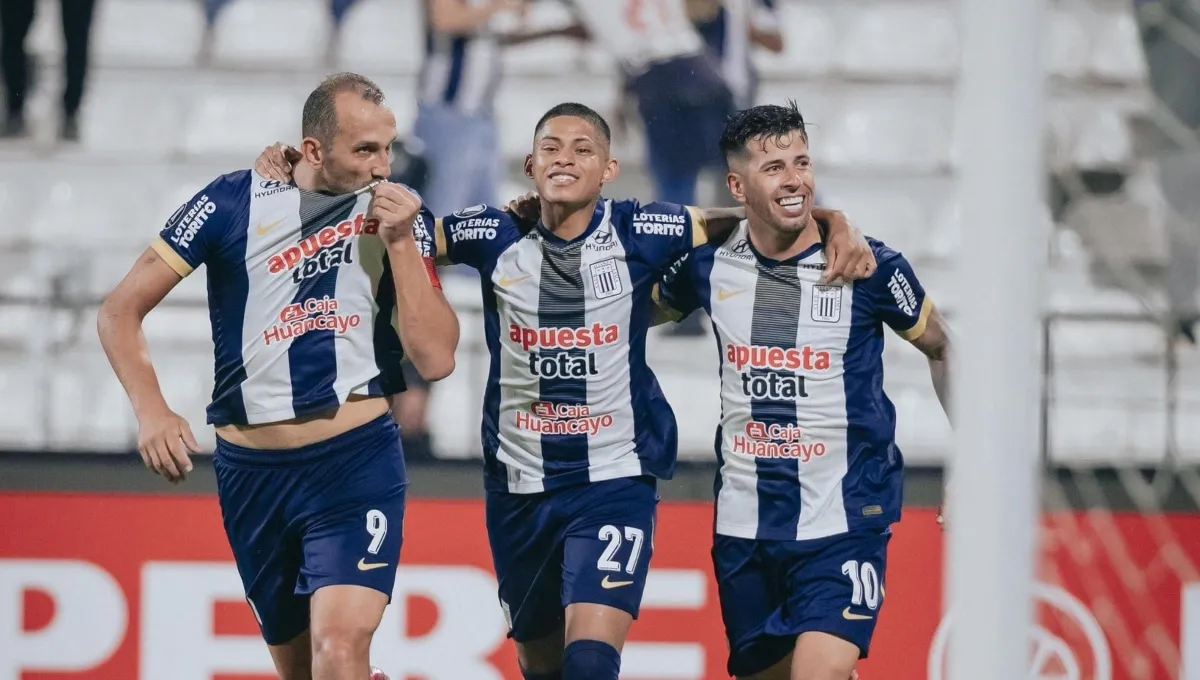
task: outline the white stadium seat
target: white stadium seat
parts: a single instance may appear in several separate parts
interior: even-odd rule
[[[291,140],[298,136],[301,111],[305,95],[288,91],[245,88],[198,91],[189,110],[182,141],[182,150],[189,155],[234,154],[249,161],[257,156],[267,144],[279,140]]]
[[[845,73],[857,76],[874,76],[886,78],[950,78],[957,72],[959,59],[955,9],[949,4],[872,3],[846,6],[854,13],[842,21],[843,29],[838,38],[838,65]]]
[[[93,37],[93,54],[96,63],[102,66],[115,66],[185,67],[194,64],[201,48],[205,19],[202,4],[198,2],[184,2],[176,0],[105,0],[97,4]]]
[[[224,7],[217,17],[214,28],[213,60],[215,64],[260,69],[314,69],[324,61],[330,32],[330,11],[328,3],[320,0],[235,0]]]
[[[1056,77],[1074,79],[1081,78],[1086,74],[1089,64],[1091,44],[1087,28],[1081,20],[1081,14],[1078,8],[1068,8],[1055,6],[1050,9],[1050,20],[1043,35],[1044,44],[1043,57],[1047,71]]]
[[[833,65],[834,49],[838,39],[836,26],[828,11],[821,6],[804,3],[782,3],[778,9],[784,40],[784,51],[779,55],[756,49],[751,55],[764,78],[791,78],[819,76],[829,71]]]
[[[420,66],[425,43],[422,11],[418,2],[406,0],[359,0],[347,12],[340,30],[337,59],[340,68],[365,74],[378,73],[416,73]]]
[[[950,140],[947,131],[952,130],[953,111],[947,95],[919,92],[861,94],[845,102],[844,111],[827,126],[821,136],[826,139],[819,154],[833,167],[844,170],[870,171],[875,169],[906,170],[934,173],[949,167],[950,158]]]
[[[1136,83],[1143,81],[1147,74],[1147,66],[1136,22],[1129,7],[1121,7],[1116,11],[1098,11],[1093,28],[1091,46],[1091,69],[1094,76],[1103,80]]]

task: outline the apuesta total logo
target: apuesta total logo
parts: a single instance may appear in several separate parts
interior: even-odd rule
[[[1086,649],[1079,642],[1073,645],[1060,635],[1035,622],[1029,633],[1031,652],[1027,680],[1112,680],[1113,673],[1111,652],[1103,630],[1094,616],[1080,600],[1061,588],[1049,584],[1035,583],[1033,591],[1037,611],[1051,610],[1064,627],[1074,627],[1072,638],[1086,640]],[[928,680],[946,680],[949,660],[949,638],[954,611],[944,617],[937,630],[930,649],[927,672]]]

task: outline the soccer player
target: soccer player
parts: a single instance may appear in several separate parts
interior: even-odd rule
[[[173,214],[157,239],[103,304],[97,325],[102,343],[139,419],[139,449],[147,466],[176,483],[193,468],[187,453],[200,451],[188,423],[165,404],[147,349],[141,321],[187,274],[206,264],[215,358],[215,389],[207,420],[216,427],[215,469],[224,524],[247,596],[280,676],[286,680],[361,680],[369,675],[369,645],[392,592],[401,546],[407,480],[399,440],[386,397],[404,389],[398,361],[406,353],[425,378],[437,381],[453,371],[458,322],[440,290],[420,199],[401,185],[376,182],[389,176],[389,150],[396,135],[395,120],[376,84],[360,75],[340,74],[328,78],[311,93],[303,107],[301,161],[295,170],[295,185],[281,184],[247,169],[218,177]]]
[[[833,286],[821,278],[826,267],[821,220],[813,217],[814,175],[804,120],[793,102],[786,106],[757,106],[732,116],[720,142],[729,164],[728,185],[735,199],[745,207],[747,220],[725,239],[702,246],[667,273],[659,297],[661,305],[679,316],[702,306],[710,315],[719,347],[722,415],[717,434],[718,473],[713,558],[730,649],[729,673],[742,679],[843,680],[852,677],[857,660],[866,657],[883,601],[890,526],[901,518],[903,459],[895,441],[895,410],[883,390],[884,324],[927,355],[935,388],[944,408],[948,402],[949,332],[904,256],[879,242],[871,241],[879,269],[866,280]]]
[[[707,210],[671,204],[601,199],[602,187],[618,178],[619,164],[610,154],[610,127],[597,112],[576,103],[553,107],[536,123],[533,149],[524,168],[537,187],[540,222],[531,227],[510,213],[478,204],[437,221],[435,231],[439,262],[470,265],[481,272],[486,342],[492,357],[482,422],[488,530],[501,601],[526,679],[616,680],[621,649],[638,612],[652,551],[658,480],[672,476],[677,446],[676,421],[645,361],[645,339],[654,309],[650,294],[667,265],[714,234],[734,228],[742,208]],[[835,212],[837,255],[846,272],[868,273],[875,263],[865,242]],[[286,168],[279,145],[260,157],[260,167]]]

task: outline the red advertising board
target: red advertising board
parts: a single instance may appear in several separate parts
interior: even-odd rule
[[[227,680],[272,677],[270,661],[246,603],[223,533],[215,499],[177,496],[0,494],[0,680]],[[1196,656],[1200,630],[1200,518],[1072,513],[1047,517],[1038,621],[1031,634],[1038,677],[1119,680],[1178,678],[1185,655]],[[481,502],[419,501],[409,504],[402,564],[393,601],[373,646],[373,660],[394,678],[520,680],[495,593]],[[623,678],[724,678],[725,645],[709,558],[711,510],[707,504],[663,504],[646,601],[623,658]],[[859,666],[863,680],[941,679],[942,537],[929,511],[910,510],[897,528],[890,548],[886,603],[870,659]]]

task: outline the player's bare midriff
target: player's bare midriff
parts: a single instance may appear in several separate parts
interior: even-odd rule
[[[385,397],[351,395],[346,403],[335,409],[291,420],[257,425],[229,425],[216,428],[218,437],[231,444],[252,449],[275,450],[293,449],[324,441],[372,421],[391,410],[389,402]]]

